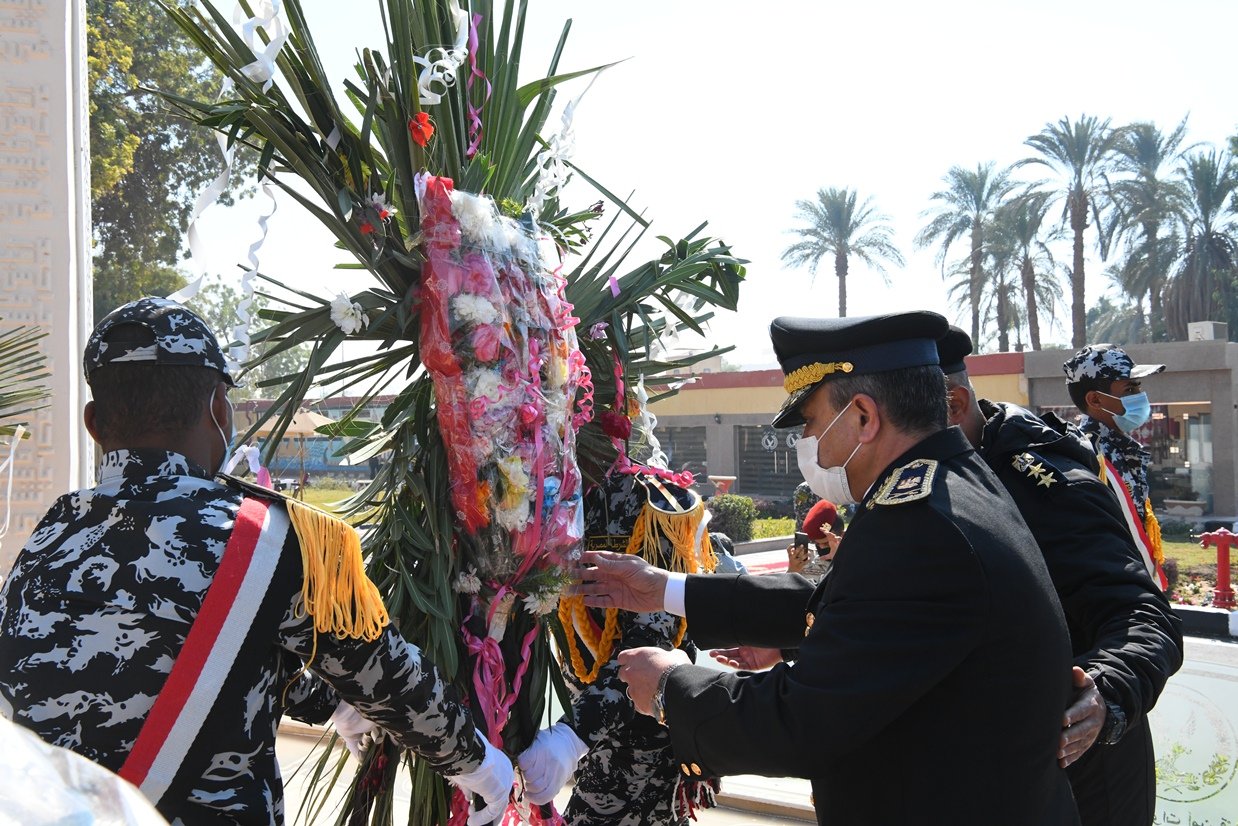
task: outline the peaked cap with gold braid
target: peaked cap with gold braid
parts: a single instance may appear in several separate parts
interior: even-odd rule
[[[638,554],[651,564],[673,571],[691,573],[715,570],[717,561],[703,523],[705,511],[704,503],[696,492],[661,479],[650,473],[636,474],[613,474],[601,485],[585,494],[585,549]],[[569,652],[574,673],[585,684],[593,683],[603,665],[611,659],[618,634],[618,609],[605,609],[603,623],[599,624],[581,597],[564,597],[560,599],[559,616],[567,637]],[[683,641],[687,625],[682,619],[674,643],[677,648]],[[584,644],[593,666],[586,666],[579,642]]]

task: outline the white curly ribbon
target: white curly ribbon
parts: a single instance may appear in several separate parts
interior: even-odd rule
[[[526,205],[536,218],[546,200],[566,183],[571,172],[567,164],[575,150],[573,123],[576,108],[599,76],[595,74],[588,86],[574,99],[566,105],[561,116],[560,130],[547,141],[547,146],[537,155],[534,189]]]
[[[669,461],[654,433],[657,423],[657,417],[649,410],[648,401],[648,394],[645,388],[645,378],[642,372],[639,377],[635,390],[639,411],[635,426],[644,436],[650,452],[647,464],[660,469],[669,469],[668,465]]]
[[[275,61],[291,33],[282,15],[282,0],[260,0],[255,6],[255,15],[248,17],[239,1],[234,9],[233,20],[239,27],[241,35],[256,59],[241,70],[251,81],[263,83],[262,92],[268,92],[274,82]],[[261,27],[270,41],[265,44],[261,43],[257,33]]]
[[[3,522],[0,526],[0,539],[8,533],[10,523],[12,494],[15,471],[15,455],[17,446],[22,439],[26,429],[23,425],[17,425],[9,445],[9,452],[7,458],[0,465],[0,474],[7,472],[6,490],[4,500],[4,517]]]
[[[267,180],[262,182],[262,191],[270,200],[270,209],[257,220],[262,235],[249,246],[247,257],[249,265],[243,274],[241,280],[241,297],[236,310],[238,323],[232,327],[231,336],[233,342],[227,359],[229,371],[234,374],[238,366],[248,360],[251,340],[250,329],[252,318],[249,312],[253,302],[254,286],[259,267],[258,252],[264,244],[269,232],[269,221],[277,210],[278,204],[275,194]]]
[[[456,81],[456,73],[467,58],[468,53],[469,19],[468,13],[457,5],[451,12],[455,28],[455,41],[451,48],[447,49],[436,47],[429,49],[425,57],[413,56],[413,62],[422,67],[418,79],[419,102],[422,106],[439,104],[443,95]]]

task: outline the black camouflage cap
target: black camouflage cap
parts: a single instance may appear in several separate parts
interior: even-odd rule
[[[1067,383],[1074,383],[1085,379],[1120,380],[1135,379],[1159,373],[1165,370],[1165,365],[1159,364],[1137,365],[1124,350],[1112,344],[1087,345],[1062,365],[1067,378]]]
[[[868,374],[912,367],[939,364],[937,342],[947,331],[949,325],[943,316],[926,310],[877,316],[822,319],[780,317],[771,322],[770,333],[775,353],[785,374],[784,387],[789,394],[773,423],[774,427],[789,427],[805,423],[798,407],[824,382],[850,374]]]
[[[219,343],[205,322],[196,313],[173,301],[157,297],[144,297],[113,310],[95,327],[84,350],[83,361],[85,375],[88,380],[94,371],[103,365],[117,363],[155,363],[161,365],[210,367],[219,371],[228,385],[236,386]],[[105,340],[109,332],[119,326],[133,324],[149,330],[150,338],[143,342],[118,342]]]
[[[965,357],[972,353],[973,345],[970,336],[963,330],[955,326],[950,326],[947,332],[937,343],[941,369],[947,375],[966,371]]]

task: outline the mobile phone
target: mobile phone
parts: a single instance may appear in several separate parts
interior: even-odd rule
[[[807,547],[810,544],[806,532],[796,531],[794,534],[794,545]]]

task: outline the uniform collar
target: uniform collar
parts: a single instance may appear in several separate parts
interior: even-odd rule
[[[140,448],[115,450],[104,454],[101,459],[99,479],[100,484],[118,480],[128,483],[141,482],[153,477],[168,476],[192,476],[207,480],[213,479],[213,475],[180,453],[166,450]]]
[[[910,448],[888,465],[879,475],[862,498],[860,504],[864,504],[890,475],[896,472],[912,461],[918,459],[927,459],[943,461],[974,450],[959,426],[950,426],[928,436]]]

